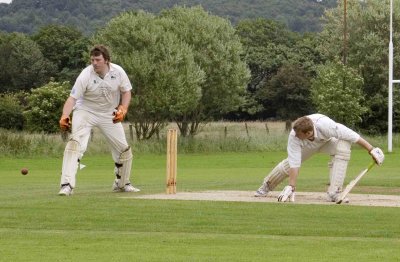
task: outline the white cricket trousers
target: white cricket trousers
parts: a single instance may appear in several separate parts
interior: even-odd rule
[[[119,162],[119,158],[121,153],[125,151],[129,146],[125,134],[124,129],[121,122],[115,124],[112,122],[113,116],[112,114],[98,113],[93,113],[83,110],[78,110],[73,111],[72,126],[72,139],[78,141],[80,145],[80,160],[83,156],[83,155],[87,148],[92,128],[97,127],[102,133],[105,137],[111,149],[111,151],[114,162]]]
[[[72,132],[71,139],[77,141],[80,145],[78,158],[81,159],[86,151],[91,133],[92,127],[97,127],[104,135],[111,149],[112,157],[115,163],[121,162],[119,159],[122,152],[126,151],[129,147],[126,138],[122,123],[118,123],[114,124],[112,121],[112,114],[97,113],[93,113],[83,110],[74,110],[72,120]],[[69,184],[73,187],[75,187],[77,169],[73,168],[68,172],[62,173],[61,180],[61,185],[65,184]]]

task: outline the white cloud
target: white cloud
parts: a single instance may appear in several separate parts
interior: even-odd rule
[[[0,3],[7,3],[8,4],[12,2],[12,0],[0,0]]]

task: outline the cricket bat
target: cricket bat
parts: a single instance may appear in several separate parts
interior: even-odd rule
[[[369,168],[364,169],[356,178],[349,182],[349,183],[340,195],[337,201],[336,200],[336,204],[341,204],[342,202],[348,194],[355,186],[364,175],[368,173],[371,168],[375,165],[375,162],[373,162],[367,167]]]

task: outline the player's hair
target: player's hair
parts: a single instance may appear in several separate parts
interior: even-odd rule
[[[305,133],[309,131],[313,131],[314,126],[312,120],[308,117],[306,116],[302,116],[304,117],[301,117],[296,120],[295,121],[293,125],[293,129],[296,133],[301,132],[301,133]]]
[[[111,61],[110,54],[110,53],[107,47],[103,45],[95,45],[91,50],[90,52],[90,56],[98,56],[102,55],[105,60],[109,62]]]

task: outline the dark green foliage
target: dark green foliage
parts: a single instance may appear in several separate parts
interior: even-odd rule
[[[267,111],[276,112],[276,117],[280,119],[285,119],[294,120],[298,117],[312,113],[314,108],[310,96],[310,81],[305,71],[300,65],[294,64],[284,64],[265,86],[258,91],[257,97],[263,100],[264,107]]]
[[[87,38],[79,31],[76,28],[59,25],[49,25],[40,28],[39,32],[38,32],[31,37],[38,45],[44,57],[45,57],[56,66],[57,70],[56,79],[58,81],[74,81],[82,68],[84,68],[87,62],[84,55],[88,48],[89,42]]]
[[[0,128],[22,130],[24,126],[23,108],[19,101],[17,96],[13,94],[2,94],[0,97]]]
[[[52,74],[55,70],[50,62],[44,57],[36,43],[24,34],[18,33],[14,33],[8,34],[0,32],[0,93],[7,91],[29,90],[31,88],[36,87],[47,82]]]
[[[181,6],[192,7],[200,4],[204,9],[214,14],[228,19],[235,24],[241,20],[247,18],[254,19],[259,17],[276,20],[282,22],[292,30],[297,32],[320,31],[322,26],[320,18],[326,8],[331,8],[336,6],[336,0],[325,0],[319,3],[315,0],[287,0],[283,1],[277,0],[254,0],[250,1],[234,0],[171,0],[167,1],[161,0],[132,1],[128,0],[102,0],[92,1],[70,0],[66,1],[52,0],[13,0],[10,5],[0,5],[0,30],[4,30],[10,32],[16,31],[30,34],[36,32],[41,26],[51,24],[58,24],[74,26],[89,35],[99,28],[103,27],[109,20],[124,11],[141,9],[153,13],[158,13],[162,10],[171,8],[175,6]]]
[[[264,107],[252,117],[260,119],[265,119],[271,117],[285,119],[293,119],[304,114],[311,113],[313,108],[309,98],[310,79],[315,75],[315,65],[321,62],[320,54],[314,49],[317,44],[314,34],[308,34],[302,35],[292,32],[283,25],[274,21],[259,18],[254,20],[244,20],[239,23],[237,27],[237,33],[240,37],[245,49],[245,55],[246,61],[251,71],[251,79],[247,88],[254,99]]]

